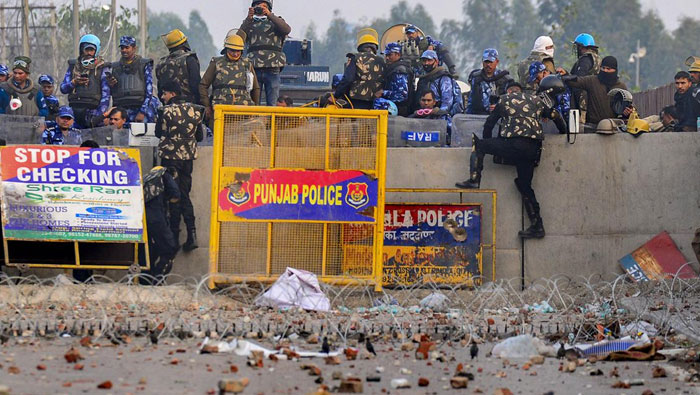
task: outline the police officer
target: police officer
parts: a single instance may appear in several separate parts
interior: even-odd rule
[[[81,134],[80,130],[73,127],[74,121],[74,111],[68,106],[63,106],[58,109],[56,121],[46,121],[46,128],[42,134],[41,143],[45,145],[62,145],[66,144],[71,145],[80,145],[82,142]]]
[[[43,96],[42,100],[46,106],[48,113],[45,120],[51,121],[55,120],[60,106],[58,98],[54,94],[55,88],[54,84],[54,80],[52,76],[45,74],[38,77],[38,84],[40,85]]]
[[[452,76],[444,67],[438,65],[438,57],[436,52],[432,50],[427,50],[422,54],[421,59],[425,74],[421,75],[418,81],[416,90],[417,94],[413,104],[414,111],[421,108],[420,100],[425,93],[429,90],[433,92],[438,103],[440,109],[450,114],[450,116],[463,112],[463,103],[461,90]]]
[[[374,105],[374,109],[385,109],[383,101],[390,101],[395,104],[398,110],[398,115],[402,116],[406,116],[410,114],[411,102],[413,98],[414,84],[414,76],[411,64],[410,62],[401,58],[401,45],[397,43],[387,43],[384,53],[386,61],[386,67],[384,73],[384,88],[375,93],[376,98]]]
[[[276,106],[280,85],[280,71],[286,64],[286,57],[283,51],[284,41],[291,31],[291,27],[280,17],[271,13],[273,4],[272,0],[254,0],[249,8],[247,17],[240,26],[240,30],[245,32],[248,46],[247,57],[253,65],[258,81],[265,92],[267,106]]]
[[[5,82],[9,79],[9,75],[10,75],[8,67],[4,64],[0,64],[0,83]]]
[[[484,155],[490,154],[502,157],[506,162],[515,164],[518,176],[515,180],[516,186],[522,196],[524,205],[531,223],[529,228],[518,233],[521,238],[541,238],[545,236],[545,232],[540,214],[540,208],[531,185],[535,167],[539,160],[544,135],[540,122],[540,118],[552,118],[561,132],[565,132],[566,126],[558,113],[552,109],[552,100],[550,96],[565,91],[563,82],[555,76],[547,76],[540,84],[538,90],[539,96],[523,93],[520,84],[510,83],[507,94],[503,96],[485,122],[483,132],[483,141],[473,135],[472,153],[470,159],[470,178],[455,185],[460,188],[479,188]],[[491,138],[493,128],[498,120],[502,120],[499,138]]]
[[[175,29],[160,37],[170,52],[168,55],[161,58],[155,68],[158,85],[158,97],[162,96],[162,87],[164,83],[173,81],[179,85],[182,90],[182,94],[188,102],[195,104],[201,104],[199,93],[200,75],[200,65],[196,53],[191,51],[187,38],[180,29]]]
[[[414,72],[417,76],[424,73],[421,62],[421,55],[428,50],[434,50],[437,54],[440,65],[445,65],[450,74],[456,79],[458,78],[456,71],[456,66],[451,57],[448,47],[441,42],[429,36],[422,37],[417,26],[408,23],[404,28],[404,32],[406,37],[406,41],[398,43],[402,46],[402,54],[403,58],[411,63]]]
[[[242,58],[244,46],[243,38],[237,34],[231,34],[224,40],[224,48],[221,52],[221,56],[212,58],[200,82],[199,91],[202,102],[206,109],[206,115],[209,120],[213,120],[213,106],[218,104],[239,105],[251,105],[258,104],[260,100],[260,89],[252,63],[248,58]],[[210,96],[208,92],[210,85],[212,89]]]
[[[468,114],[487,115],[491,113],[495,107],[496,102],[499,96],[503,95],[506,91],[505,87],[511,79],[507,70],[498,70],[499,56],[497,49],[492,48],[486,48],[482,55],[482,68],[474,70],[470,73],[468,80],[471,87],[466,111]]]
[[[598,48],[595,43],[594,37],[587,33],[582,33],[577,36],[572,44],[577,55],[577,59],[570,70],[570,74],[579,77],[598,74],[600,72],[601,60],[598,53]],[[578,88],[571,89],[572,103],[571,107],[580,110],[580,121],[582,125],[586,123],[586,116],[588,107],[587,103],[588,99],[588,95],[585,90]],[[567,74],[565,70],[557,67],[557,71],[561,74]]]
[[[31,59],[24,56],[19,56],[14,59],[12,67],[13,71],[11,78],[4,82],[0,83],[0,114],[6,114],[30,116],[41,116],[46,117],[49,113],[43,98],[43,94],[29,78]]]
[[[373,100],[384,85],[384,78],[385,62],[382,56],[377,55],[379,43],[377,33],[374,29],[368,28],[364,28],[358,33],[357,50],[359,52],[352,54],[347,54],[347,60],[342,78],[334,93],[335,98],[342,98],[346,95],[350,100],[353,108],[358,109],[372,109],[373,105]]]
[[[179,236],[180,218],[183,217],[187,230],[187,239],[183,247],[183,251],[190,251],[197,248],[195,220],[194,210],[189,195],[192,184],[193,161],[197,158],[197,142],[203,139],[201,125],[204,115],[204,107],[187,102],[181,91],[180,87],[173,81],[162,85],[163,93],[161,98],[166,104],[159,115],[155,133],[161,139],[158,148],[161,165],[174,172],[181,196],[179,202],[170,206],[170,224],[175,240],[179,243]]]
[[[171,230],[167,215],[168,205],[177,204],[180,198],[180,191],[176,183],[165,167],[155,166],[144,178],[143,185],[149,248],[150,270],[143,272],[154,278],[140,278],[141,284],[151,284],[161,282],[164,276],[170,272],[178,249],[178,244]],[[139,261],[145,262],[145,252],[143,248],[139,248]]]
[[[554,56],[554,43],[550,36],[540,36],[535,41],[533,48],[528,57],[521,61],[518,66],[518,81],[523,87],[525,91],[536,91],[536,87],[529,81],[529,71],[530,65],[534,62],[539,62],[545,65],[550,74],[555,73]]]
[[[109,106],[110,98],[110,90],[107,80],[107,68],[103,59],[99,56],[100,50],[100,39],[94,35],[88,34],[81,37],[79,44],[79,58],[68,60],[68,67],[59,91],[68,95],[69,104],[75,113],[75,123],[78,128],[94,127],[93,118],[98,117],[106,111]]]
[[[127,112],[128,122],[155,122],[158,105],[157,99],[153,97],[153,60],[149,58],[144,58],[136,54],[136,41],[134,37],[128,36],[121,36],[119,45],[122,59],[111,64],[112,70],[107,80],[111,88],[112,102],[113,106],[126,108]]]

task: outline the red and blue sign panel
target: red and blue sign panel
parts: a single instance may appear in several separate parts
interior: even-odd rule
[[[240,218],[258,220],[291,220],[374,222],[374,213],[378,200],[378,184],[376,179],[360,171],[352,170],[324,171],[272,169],[257,169],[250,171],[234,171],[236,174],[223,174],[222,179],[226,180],[227,185],[223,185],[218,194],[219,209],[228,211]]]
[[[669,279],[677,276],[682,279],[697,278],[697,275],[690,266],[685,264],[687,261],[670,236],[665,230],[634,251],[620,259],[619,263],[634,282],[640,282],[655,281],[665,279]]]

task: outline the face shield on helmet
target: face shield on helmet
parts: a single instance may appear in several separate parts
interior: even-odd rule
[[[98,37],[92,34],[87,34],[82,36],[79,42],[79,48],[82,56],[83,49],[87,46],[93,46],[95,49],[95,56],[96,58],[99,54],[101,47],[100,41]]]

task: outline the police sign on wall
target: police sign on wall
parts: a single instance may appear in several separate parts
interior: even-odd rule
[[[28,240],[76,240],[122,242],[143,242],[143,199],[139,158],[139,151],[135,149],[98,149],[52,146],[29,146],[5,146],[1,151],[2,199],[3,230],[6,238]]]
[[[374,210],[377,205],[377,180],[360,171],[350,170],[327,171],[317,170],[258,169],[253,170],[222,168],[221,181],[218,196],[218,202],[221,218],[225,219],[230,216],[251,220],[287,220],[372,222],[374,218]]]
[[[384,284],[411,284],[421,280],[448,284],[462,284],[473,285],[473,281],[479,283],[478,279],[481,274],[481,205],[460,204],[431,205],[427,204],[386,204],[385,209],[383,258],[384,266],[383,279]]]

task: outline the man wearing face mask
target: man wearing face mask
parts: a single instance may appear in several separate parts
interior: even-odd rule
[[[225,38],[224,48],[220,53],[224,56],[213,57],[200,82],[199,91],[202,103],[205,107],[207,119],[213,120],[213,106],[217,104],[242,105],[254,105],[259,103],[260,97],[260,88],[251,61],[241,57],[244,46],[243,38],[237,34],[232,34]],[[212,85],[212,91],[210,96],[208,90]]]
[[[551,74],[555,73],[554,56],[554,44],[552,39],[548,36],[541,36],[536,39],[530,55],[519,63],[518,68],[518,81],[523,86],[525,91],[535,91],[536,87],[529,81],[529,67],[534,62],[539,62],[543,64],[549,72]]]
[[[114,106],[126,108],[129,122],[155,122],[158,105],[158,101],[153,95],[153,59],[143,58],[136,54],[137,50],[135,38],[130,36],[121,36],[119,44],[121,59],[117,62],[112,63],[112,70],[107,80],[110,86]]]
[[[279,96],[280,78],[280,71],[286,64],[286,56],[282,50],[286,37],[291,33],[291,27],[280,17],[272,13],[273,4],[272,0],[254,0],[249,9],[247,18],[243,22],[239,29],[246,33],[246,41],[248,45],[247,57],[254,67],[258,81],[265,92],[267,106],[275,106]]]
[[[609,91],[616,88],[627,90],[626,85],[618,79],[617,60],[614,56],[607,56],[601,61],[600,72],[596,75],[591,75],[582,77],[574,76],[568,76],[563,78],[565,82],[569,87],[581,89],[586,92],[588,98],[586,123],[584,124],[585,132],[595,132],[598,122],[603,119],[615,118],[608,95]],[[630,115],[632,111],[632,107],[626,107],[623,114],[626,117]]]
[[[444,66],[438,66],[438,57],[435,51],[427,50],[422,54],[421,59],[425,73],[418,80],[416,92],[417,96],[414,105],[414,111],[420,107],[420,101],[423,94],[430,90],[434,93],[440,109],[448,113],[452,116],[463,111],[463,104],[461,90],[449,72]]]
[[[75,114],[75,123],[77,128],[85,128],[94,127],[93,118],[98,117],[106,111],[109,106],[111,92],[107,80],[106,74],[108,70],[104,61],[99,55],[100,49],[100,39],[94,35],[86,34],[80,40],[79,46],[80,56],[76,59],[69,59],[68,68],[65,74],[64,79],[60,87],[61,92],[68,95],[68,101]]]

